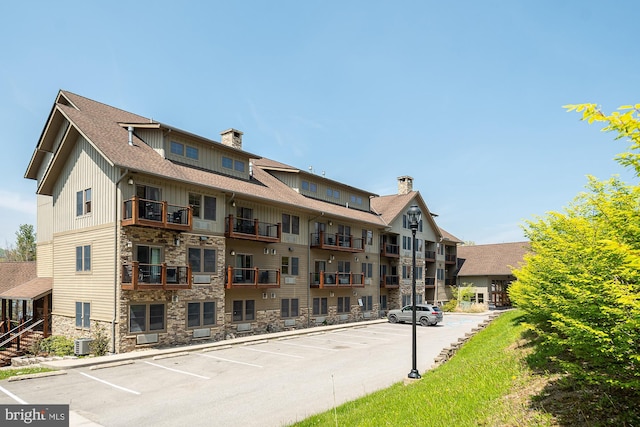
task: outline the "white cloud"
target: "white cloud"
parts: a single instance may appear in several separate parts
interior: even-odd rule
[[[0,208],[17,212],[31,215],[35,215],[37,206],[36,198],[35,195],[29,194],[27,198],[26,194],[13,192],[4,190],[0,190]]]

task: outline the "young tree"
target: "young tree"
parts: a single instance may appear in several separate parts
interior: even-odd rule
[[[524,310],[530,327],[540,339],[541,350],[577,377],[622,388],[640,389],[640,305],[640,186],[623,184],[617,177],[601,182],[590,176],[586,192],[578,196],[564,212],[553,212],[526,224],[525,234],[531,242],[532,253],[525,258],[526,264],[514,272],[517,278],[510,288],[510,299]],[[605,130],[618,132],[618,138],[629,137],[631,141],[631,152],[621,154],[616,158],[622,165],[633,168],[639,176],[640,123],[637,109],[622,106],[624,113],[605,115],[592,104],[566,107],[583,113],[583,120],[607,122]]]
[[[32,261],[36,259],[36,239],[33,226],[28,224],[23,224],[19,226],[19,231],[16,232],[16,248],[7,251],[9,254],[8,259],[15,261]]]

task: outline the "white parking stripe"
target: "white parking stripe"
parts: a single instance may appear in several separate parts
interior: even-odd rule
[[[298,347],[309,348],[324,350],[329,351],[340,351],[336,349],[332,349],[324,347],[314,346],[299,344],[292,343],[285,341],[281,341],[282,344],[284,344]]]
[[[285,353],[263,350],[250,347],[238,347],[243,349],[252,351],[259,352],[276,355],[302,359],[304,358],[303,356],[293,355]]]
[[[209,380],[211,378],[204,376],[203,376],[180,370],[171,368],[157,364],[146,361],[144,363],[161,368],[178,373],[194,376],[200,378]]]
[[[201,356],[219,360],[228,362],[233,363],[262,368],[263,368],[263,366],[249,363],[232,360],[206,354],[198,353],[193,353],[200,356]]]
[[[389,341],[388,339],[384,338],[379,338],[368,336],[356,335],[352,334],[348,334],[340,332],[340,336],[353,337],[357,338],[370,339],[376,340]]]
[[[0,386],[0,391],[4,393],[8,396],[10,397],[20,404],[28,404],[28,403],[4,388]]]
[[[98,378],[90,375],[83,372],[78,372],[82,375],[89,378],[102,383],[123,391],[131,393],[136,395],[140,395],[141,393],[136,391],[125,388],[108,382]]]

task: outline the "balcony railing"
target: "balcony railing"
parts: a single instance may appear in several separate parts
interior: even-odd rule
[[[355,253],[356,252],[364,252],[363,239],[361,238],[356,238],[351,235],[337,234],[322,232],[311,234],[311,247],[314,248]]]
[[[192,228],[192,215],[190,206],[182,206],[170,204],[165,201],[156,201],[134,197],[123,202],[122,222],[122,226],[129,226],[134,225],[156,227],[181,231],[190,231]]]
[[[310,273],[310,287],[323,289],[326,288],[341,288],[364,287],[364,273],[331,272],[322,272]]]
[[[281,238],[281,223],[274,224],[274,223],[261,222],[257,219],[237,218],[230,214],[225,220],[225,237],[229,238],[268,242],[280,242]]]
[[[123,265],[122,270],[122,290],[170,290],[191,289],[192,283],[191,270],[190,266],[170,266],[165,263],[159,264],[146,264],[135,261]]]
[[[425,261],[435,262],[436,258],[436,252],[434,251],[425,251]]]
[[[384,243],[381,246],[381,255],[386,257],[393,258],[399,258],[399,245],[396,244]]]
[[[383,275],[381,278],[381,288],[385,288],[390,289],[395,288],[399,288],[400,280],[398,275]]]
[[[249,268],[236,268],[229,266],[227,270],[225,287],[228,289],[235,288],[244,288],[248,287],[259,288],[279,288],[281,275],[279,269],[261,269],[257,267]]]
[[[454,254],[449,254],[445,255],[445,263],[450,264],[455,264],[456,262],[456,255]]]
[[[435,287],[435,278],[433,277],[427,277],[429,278],[425,278],[425,287]]]

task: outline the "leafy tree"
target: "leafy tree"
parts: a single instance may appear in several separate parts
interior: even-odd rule
[[[513,273],[518,277],[509,290],[511,300],[527,313],[528,326],[539,336],[540,351],[578,378],[622,388],[640,389],[640,254],[640,185],[628,186],[615,177],[601,182],[590,176],[586,192],[578,195],[564,212],[554,212],[526,223],[525,232],[531,243],[532,253],[525,257],[526,263]],[[605,115],[592,104],[567,106],[567,110],[583,112],[583,120],[607,122],[605,130],[618,132],[618,138],[630,137],[632,152],[620,154],[616,158],[619,163],[640,172],[638,150],[640,146],[640,125],[637,108],[621,107],[626,112]]]
[[[16,232],[16,249],[8,249],[5,251],[7,255],[7,259],[11,261],[32,261],[36,259],[36,239],[33,226],[28,224],[23,224],[19,226],[19,231]]]

